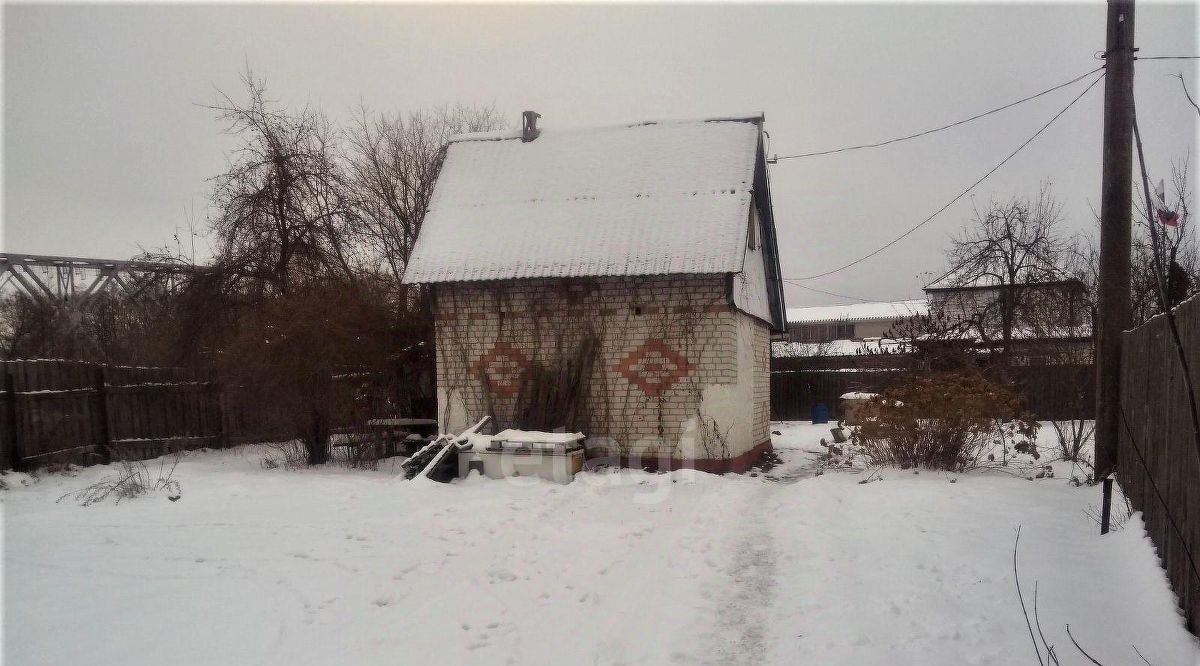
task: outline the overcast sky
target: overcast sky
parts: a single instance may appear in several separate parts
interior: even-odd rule
[[[232,142],[205,104],[214,101],[216,89],[239,93],[238,76],[247,63],[267,81],[270,95],[291,106],[316,105],[337,121],[347,118],[361,101],[374,110],[407,111],[448,102],[493,104],[517,125],[522,109],[539,110],[543,127],[578,127],[657,118],[688,118],[764,111],[773,153],[784,155],[881,140],[958,120],[1071,79],[1100,65],[1093,55],[1104,48],[1105,5],[1097,2],[1065,5],[941,5],[485,6],[321,5],[299,6],[3,5],[4,162],[3,249],[32,253],[117,258],[167,243],[193,219],[203,227],[211,176],[222,172]],[[871,251],[936,210],[1016,148],[1084,88],[1084,82],[958,129],[886,148],[781,162],[770,170],[784,276],[797,277],[822,272]],[[1100,188],[1102,84],[1097,86],[1036,141],[976,190],[975,201],[1035,194],[1041,180],[1051,180],[1073,230],[1094,230]],[[943,267],[946,238],[970,219],[971,201],[963,201],[888,251],[850,270],[805,284],[862,298],[886,300],[919,296],[922,280]],[[1154,178],[1166,177],[1169,163],[1196,152],[1197,117],[1172,74],[1182,71],[1197,91],[1196,61],[1142,61],[1136,79],[1138,113]],[[1142,3],[1136,9],[1137,42],[1142,54],[1198,54],[1196,4]],[[789,285],[788,306],[844,301]]]

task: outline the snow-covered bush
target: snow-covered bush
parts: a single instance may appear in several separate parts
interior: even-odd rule
[[[0,473],[0,491],[5,491],[13,488],[26,487],[31,485],[39,480],[36,474],[27,474],[10,470],[2,470]]]
[[[944,372],[921,375],[909,383],[886,390],[869,402],[866,419],[854,434],[854,442],[870,462],[881,465],[894,465],[904,468],[922,467],[953,471],[960,471],[976,467],[998,448],[1004,460],[1011,449],[1037,457],[1035,442],[1038,423],[1020,410],[1020,399],[1017,394],[972,372]]]

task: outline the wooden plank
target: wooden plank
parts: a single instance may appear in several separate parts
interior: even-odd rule
[[[131,394],[153,395],[171,393],[201,393],[206,390],[205,384],[200,382],[180,383],[140,383],[115,385],[110,382],[108,389],[110,394]]]
[[[171,421],[168,436],[175,437],[188,435],[186,419],[184,412],[185,407],[184,402],[184,398],[189,397],[176,392],[169,395],[171,404]]]
[[[29,455],[37,452],[39,448],[40,422],[34,401],[26,396],[19,396],[19,403],[21,415],[25,427],[23,432],[24,454]],[[31,383],[32,363],[26,362],[21,364],[21,369],[18,378],[18,392],[28,391]]]
[[[129,394],[131,413],[131,438],[142,439],[150,438],[150,427],[148,409],[144,399],[144,395],[140,392],[132,392]]]
[[[90,437],[91,429],[86,421],[86,407],[93,399],[91,395],[84,395],[73,400],[71,416],[73,423],[73,439],[76,444],[92,444],[95,440]],[[66,370],[65,377],[67,386],[87,386],[88,384],[83,381],[85,377],[84,372],[88,366],[79,362]]]
[[[105,407],[108,420],[108,426],[110,439],[115,440],[125,437],[124,404],[118,397],[112,394],[112,385],[119,369],[105,365],[104,370],[106,381],[106,402]]]
[[[207,430],[204,408],[204,404],[209,391],[189,395],[185,405],[185,411],[187,422],[187,426],[190,433],[198,435],[207,435],[212,434]]]
[[[95,423],[96,445],[107,463],[112,461],[111,438],[107,409],[107,391],[105,371],[104,366],[98,366],[93,373],[92,382],[95,393],[91,396],[97,418]]]
[[[15,378],[6,366],[3,379],[5,392],[4,410],[5,432],[5,440],[4,444],[5,452],[4,460],[0,467],[20,470],[23,466],[22,454],[17,417],[17,401],[15,387]]]
[[[1119,441],[1118,475],[1134,506],[1142,511],[1147,533],[1155,545],[1169,580],[1178,597],[1191,631],[1200,635],[1200,582],[1187,555],[1200,556],[1200,462],[1194,444],[1189,395],[1175,344],[1167,319],[1159,316],[1123,337],[1122,399],[1128,418],[1129,431]],[[1176,308],[1176,322],[1194,381],[1200,387],[1200,299],[1194,299]],[[1145,461],[1144,467],[1136,455],[1139,449]],[[1162,495],[1161,499],[1154,491],[1154,483]]]
[[[143,439],[154,439],[157,435],[155,428],[156,422],[159,412],[153,408],[147,392],[143,390],[134,393],[137,403],[137,410],[140,417],[142,426],[140,431],[137,436]]]

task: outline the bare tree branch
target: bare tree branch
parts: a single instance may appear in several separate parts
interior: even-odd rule
[[[1182,71],[1174,75],[1179,79],[1185,95],[1188,101],[1196,110],[1199,116],[1200,114],[1200,107],[1190,94],[1186,85],[1186,81],[1183,76]]]
[[[1013,554],[1013,565],[1014,579],[1018,596],[1023,614],[1038,661],[1041,666],[1045,666],[1032,625],[1029,618],[1024,601],[1019,580],[1018,563],[1018,550],[1021,528],[1021,526],[1018,526],[1014,543]]]
[[[1073,644],[1078,650],[1082,654],[1090,661],[1097,666],[1104,666],[1102,664],[1086,652],[1079,644],[1071,633],[1069,623],[1066,626],[1066,631]]]

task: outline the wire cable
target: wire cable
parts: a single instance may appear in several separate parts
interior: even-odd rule
[[[871,299],[866,299],[854,296],[824,290],[809,286],[795,280],[783,278],[782,281],[791,285],[822,294],[862,302],[875,302]]]
[[[1200,59],[1200,56],[1192,55],[1187,55],[1185,56],[1135,56],[1134,60],[1193,60]]]
[[[1078,95],[1052,117],[1039,129],[996,165],[948,202],[924,219],[887,243],[873,251],[853,261],[833,269],[817,274],[796,278],[800,280],[810,280],[824,277],[834,274],[863,262],[883,252],[932,221],[935,217],[963,198],[1007,163],[1043,133],[1059,118],[1093,88],[1105,76],[1102,74],[1094,80]]]
[[[959,126],[1032,100],[1075,83],[1103,69],[1103,65],[1069,81],[1005,105],[950,124],[909,135],[874,143],[857,145],[828,150],[791,155],[772,157],[770,163],[776,163],[780,160],[794,159],[832,154],[862,149],[880,147],[920,137]]]
[[[850,295],[819,289],[788,278],[781,278],[783,282],[804,289],[826,295],[847,299],[864,303],[893,302],[908,300],[914,300],[914,297],[908,296],[903,298],[877,299],[868,299]]]

